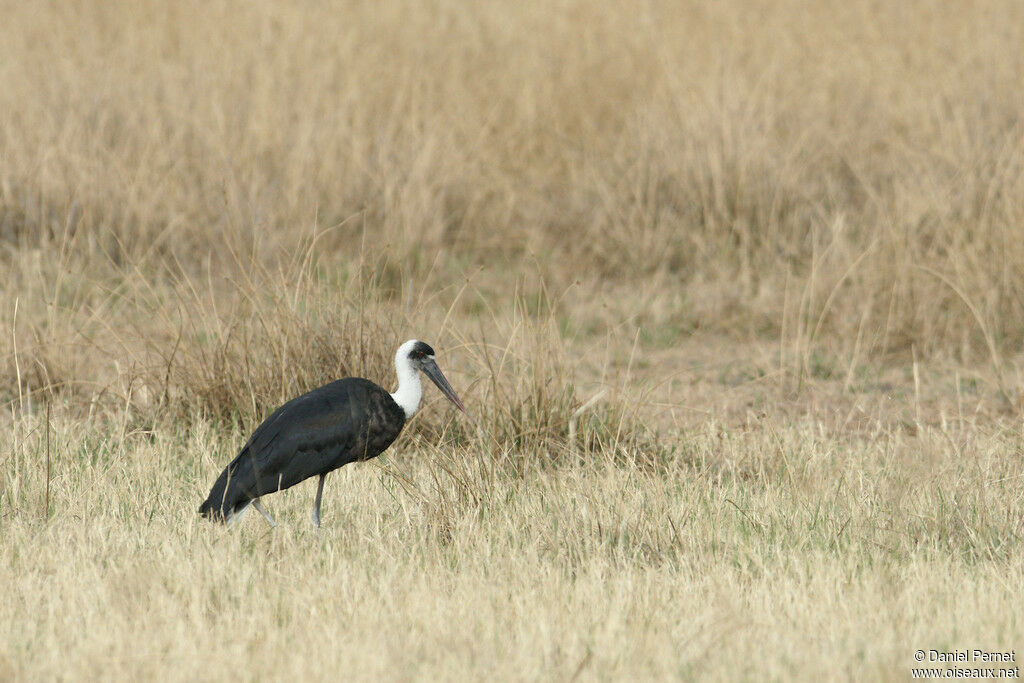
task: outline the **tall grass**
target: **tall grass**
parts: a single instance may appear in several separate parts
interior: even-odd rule
[[[0,3],[0,523],[0,646],[0,678],[293,676],[391,678],[867,678],[902,677],[916,647],[1013,647],[1022,634],[1013,599],[1022,589],[1019,421],[1024,308],[1024,126],[1024,5],[1001,2],[580,2],[213,2]],[[311,493],[302,485],[269,501],[283,523],[273,534],[251,521],[231,531],[200,524],[193,511],[205,488],[262,418],[288,398],[342,375],[362,375],[391,388],[395,348],[411,336],[429,341],[474,418],[458,416],[428,385],[424,408],[385,457],[331,475],[321,536],[303,526]]]
[[[738,334],[779,334],[785,307],[796,291],[812,318],[815,345],[848,344],[861,330],[861,352],[990,353],[991,339],[1000,354],[1024,341],[1024,250],[1018,237],[1024,176],[1019,104],[1022,97],[1019,8],[1001,3],[884,7],[823,1],[703,7],[651,2],[638,11],[608,3],[521,4],[513,8],[395,2],[384,8],[353,3],[270,7],[201,2],[171,10],[159,4],[84,4],[55,13],[10,5],[0,66],[4,80],[0,228],[13,267],[25,250],[48,254],[59,243],[95,277],[112,264],[156,272],[171,262],[195,274],[207,260],[216,271],[234,271],[238,261],[220,247],[225,241],[266,264],[299,250],[310,225],[333,226],[317,249],[355,260],[363,247],[387,253],[413,277],[438,270],[456,279],[473,266],[486,267],[492,296],[507,283],[507,260],[526,259],[556,289],[582,279],[586,289],[654,280],[684,296],[686,325]]]

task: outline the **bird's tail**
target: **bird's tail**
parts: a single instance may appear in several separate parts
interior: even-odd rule
[[[212,521],[221,523],[230,522],[235,516],[243,511],[251,502],[251,497],[246,494],[239,485],[231,486],[231,466],[225,468],[214,484],[207,498],[200,506],[198,512],[204,517]]]

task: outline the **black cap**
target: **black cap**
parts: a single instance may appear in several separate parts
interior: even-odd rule
[[[409,357],[415,359],[421,358],[425,356],[435,356],[435,350],[427,344],[418,340],[409,353]]]

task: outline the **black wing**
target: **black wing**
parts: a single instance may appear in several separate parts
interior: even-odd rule
[[[399,434],[405,422],[405,414],[387,392],[367,379],[348,378],[333,382],[293,399],[276,410],[256,429],[238,455],[221,473],[199,511],[205,516],[225,518],[259,496],[288,488],[310,477],[326,473],[353,461],[374,458],[387,448]]]

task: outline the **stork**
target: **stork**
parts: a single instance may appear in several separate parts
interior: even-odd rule
[[[238,455],[220,474],[199,511],[205,518],[227,523],[239,517],[251,505],[263,515],[272,527],[277,525],[259,502],[262,496],[289,488],[311,477],[319,477],[312,518],[315,528],[320,526],[322,496],[326,474],[349,463],[374,458],[387,449],[419,407],[422,395],[420,371],[426,374],[447,398],[465,414],[465,407],[436,364],[434,350],[424,342],[413,339],[402,344],[394,357],[399,387],[392,394],[369,380],[351,377],[334,381],[291,400],[277,409],[256,428]]]

